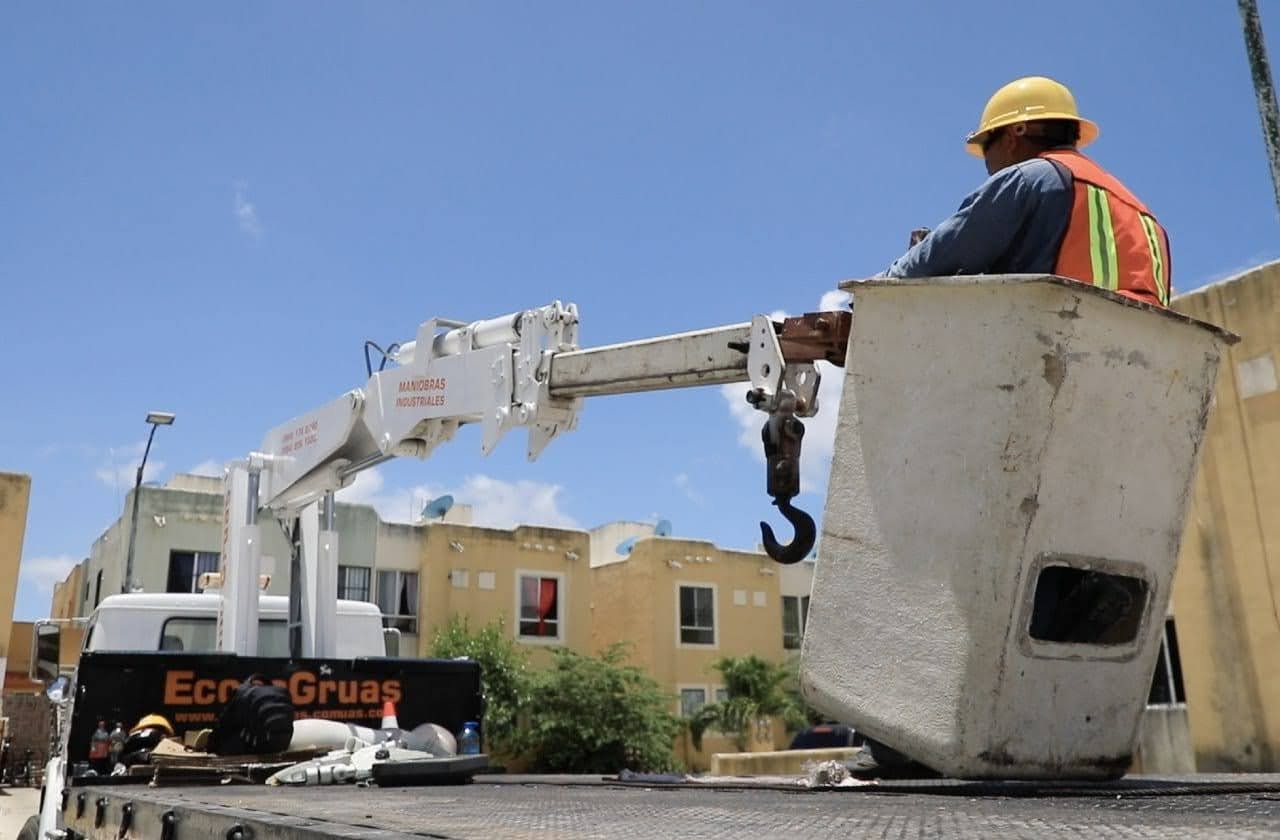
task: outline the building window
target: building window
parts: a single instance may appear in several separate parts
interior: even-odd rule
[[[1165,624],[1164,633],[1148,699],[1148,705],[1157,706],[1171,706],[1186,703],[1174,618],[1167,618]]]
[[[538,573],[518,573],[518,637],[528,639],[561,639],[561,623],[560,592],[563,576]]]
[[[684,717],[690,717],[706,704],[706,688],[698,687],[696,688],[680,688],[680,715]]]
[[[217,571],[219,563],[219,554],[215,552],[183,551],[175,550],[170,552],[166,592],[171,593],[194,593],[202,591],[199,587],[199,579],[202,574]]]
[[[709,586],[687,585],[679,585],[679,638],[682,645],[715,645],[715,631],[714,588]]]
[[[800,648],[805,628],[807,624],[807,616],[809,604],[809,596],[782,596],[783,645],[785,649],[792,650]]]
[[[100,602],[104,570],[101,569],[97,571],[96,577],[93,606],[96,608]]]
[[[716,687],[714,690],[714,698],[716,703],[723,703],[729,699],[728,689],[725,687]]]
[[[367,602],[371,600],[371,585],[372,571],[369,567],[338,565],[337,591],[339,599]]]
[[[377,604],[383,615],[383,623],[385,627],[398,629],[402,632],[417,633],[418,579],[418,573],[389,570],[378,570],[377,575]]]

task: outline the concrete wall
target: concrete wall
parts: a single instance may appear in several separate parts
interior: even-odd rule
[[[30,476],[10,473],[0,473],[0,674],[7,670],[6,660],[10,655],[9,642],[16,589],[25,531],[30,492]],[[5,713],[0,703],[0,714]]]
[[[79,615],[84,601],[84,578],[88,563],[87,559],[74,566],[66,579],[58,583],[54,587],[49,618],[71,618]]]
[[[1280,770],[1280,571],[1280,391],[1276,387],[1280,365],[1280,263],[1273,263],[1176,299],[1173,307],[1194,317],[1223,326],[1241,335],[1241,342],[1230,349],[1222,367],[1180,555],[1173,600],[1180,641],[1191,736],[1199,771]]]

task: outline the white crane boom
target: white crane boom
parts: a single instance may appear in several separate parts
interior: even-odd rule
[[[798,490],[798,453],[803,428],[796,418],[816,414],[819,376],[813,362],[821,357],[842,363],[850,313],[819,313],[776,323],[762,314],[742,323],[588,349],[579,349],[577,306],[558,303],[471,323],[434,317],[420,325],[416,338],[386,353],[391,366],[371,373],[365,385],[268,431],[258,451],[227,468],[218,649],[252,655],[257,649],[257,596],[262,551],[257,517],[264,508],[280,520],[296,545],[290,571],[291,648],[296,656],[329,656],[333,654],[339,537],[333,526],[333,493],[352,482],[358,472],[401,455],[425,458],[466,423],[481,423],[483,453],[488,454],[509,429],[528,428],[528,456],[533,461],[553,438],[574,427],[584,397],[750,381],[750,403],[769,414],[764,443],[769,459],[769,489],[783,513],[797,525],[797,544],[807,516],[788,505]]]

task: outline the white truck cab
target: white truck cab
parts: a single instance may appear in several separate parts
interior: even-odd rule
[[[83,650],[88,651],[132,651],[211,652],[217,650],[216,633],[220,596],[216,593],[188,594],[160,593],[135,593],[109,596],[102,601],[89,619]],[[383,632],[381,612],[375,604],[340,599],[337,603],[337,658],[398,655],[398,631]],[[289,657],[287,626],[288,597],[259,596],[259,656]]]

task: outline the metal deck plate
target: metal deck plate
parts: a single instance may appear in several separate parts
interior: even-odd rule
[[[568,838],[691,838],[960,837],[1042,838],[1058,836],[1116,838],[1272,838],[1280,836],[1280,775],[1265,776],[1201,776],[1167,780],[1131,779],[1108,785],[1030,785],[1026,783],[898,782],[879,786],[793,792],[774,787],[645,786],[574,777],[491,777],[470,785],[402,789],[240,787],[109,790],[101,787],[92,792],[114,796],[113,812],[124,797],[136,804],[135,832],[147,837],[144,821],[160,807],[177,811],[180,836],[202,836],[215,828],[209,817],[240,822],[256,837],[307,838],[319,837]]]

